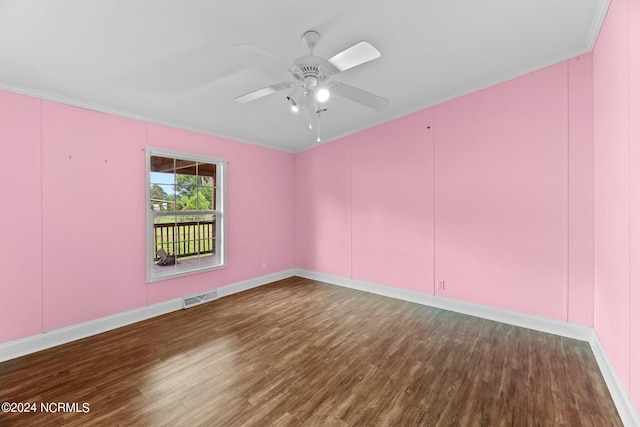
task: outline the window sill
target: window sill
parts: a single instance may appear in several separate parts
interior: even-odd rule
[[[156,264],[150,266],[147,276],[147,283],[149,283],[186,276],[190,275],[223,268],[224,266],[218,255],[205,256],[205,257],[186,259],[179,259],[176,265],[160,266]]]

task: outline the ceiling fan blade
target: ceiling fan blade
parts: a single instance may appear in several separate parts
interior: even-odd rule
[[[333,91],[338,95],[368,107],[379,111],[384,109],[389,104],[389,100],[350,85],[338,82],[333,82],[332,87]]]
[[[240,52],[246,52],[252,54],[259,55],[265,58],[274,65],[280,68],[286,69],[290,67],[290,64],[282,60],[282,59],[271,53],[251,45],[247,44],[236,44],[231,46],[236,50]]]
[[[241,103],[247,103],[279,91],[289,88],[293,87],[294,84],[290,82],[283,82],[262,88],[234,98],[235,101]]]
[[[184,95],[206,86],[225,83],[232,77],[254,70],[263,74],[266,81],[277,80],[276,71],[279,76],[283,68],[287,69],[290,65],[278,60],[274,55],[248,45],[236,45],[217,49],[212,55],[215,45],[204,42],[198,45],[186,47],[181,51],[165,54],[161,57],[153,57],[149,60],[141,59],[125,64],[122,73],[114,77],[113,81],[120,85],[137,92],[154,93],[168,95]],[[256,61],[256,55],[262,56]]]
[[[372,45],[365,41],[362,41],[354,45],[335,55],[327,61],[341,71],[343,71],[365,63],[377,58],[381,57],[381,53]]]

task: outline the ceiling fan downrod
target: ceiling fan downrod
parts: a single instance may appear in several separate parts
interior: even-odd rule
[[[310,50],[310,56],[313,56],[313,50],[319,41],[320,39],[320,35],[317,31],[311,30],[305,32],[302,36],[302,40],[304,45]]]

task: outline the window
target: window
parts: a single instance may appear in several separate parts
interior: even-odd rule
[[[150,282],[197,272],[223,267],[225,262],[224,253],[224,188],[226,163],[224,159],[147,148],[147,161],[147,281]]]

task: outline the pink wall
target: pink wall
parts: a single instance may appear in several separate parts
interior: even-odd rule
[[[640,115],[640,30],[640,10],[636,1],[613,0],[593,53],[594,107],[594,235],[595,248],[594,267],[594,323],[595,329],[618,375],[628,392],[636,408],[640,408],[640,259],[640,234],[640,128],[638,123]]]
[[[640,1],[628,1],[629,52],[629,126],[630,204],[630,296],[629,300],[630,314],[630,395],[637,412],[640,413]]]
[[[588,105],[591,95],[591,55],[585,55],[376,127],[296,155],[297,266],[349,278],[424,292],[586,325],[592,325],[591,240],[590,221],[582,218],[591,205],[591,111]]]
[[[3,183],[16,183],[2,193],[12,201],[20,200],[19,207],[6,218],[13,225],[6,228],[1,253],[5,260],[0,290],[9,297],[0,301],[0,343],[67,326],[190,294],[292,268],[294,264],[293,154],[272,150],[13,94],[0,92],[0,138],[6,157],[15,160],[2,170]],[[145,146],[220,156],[228,158],[227,236],[228,268],[149,284],[145,283]]]
[[[434,212],[433,195],[433,111],[428,109],[359,133],[348,139],[352,150],[351,168],[352,174],[352,219],[351,223],[352,245],[352,277],[356,279],[428,293],[433,293],[434,256],[433,245],[425,242],[433,242],[433,216]]]
[[[568,125],[569,139],[568,154],[568,266],[568,321],[593,326],[593,152],[593,118],[592,59],[591,55],[583,55],[567,62],[570,79],[568,79]]]
[[[41,151],[40,100],[0,91],[0,146],[3,152],[3,165],[0,169],[3,202],[0,211],[0,221],[3,225],[0,253],[2,272],[0,279],[0,342],[8,341],[40,332],[42,328],[42,297],[41,280],[42,272],[41,215],[42,177],[40,173],[42,160]]]
[[[321,145],[295,155],[296,241],[296,266],[313,271],[425,292],[433,292],[433,245],[424,243],[433,241],[433,178],[432,111],[426,110],[356,134],[349,138]]]
[[[537,72],[443,104],[436,108],[436,279],[445,281],[445,289],[437,288],[440,295],[557,319],[566,320],[567,291],[566,259],[567,229],[567,64],[562,63]]]
[[[295,216],[296,262],[297,267],[344,277],[351,277],[351,145],[337,141],[321,145],[315,149],[295,154]]]
[[[262,156],[260,164],[262,168],[260,175],[261,195],[260,204],[256,213],[261,223],[260,235],[261,247],[261,266],[262,274],[270,274],[292,268],[295,264],[295,229],[294,180],[294,155],[266,149],[261,149]]]
[[[42,176],[43,184],[42,207],[42,284],[44,331],[51,330],[145,305],[144,228],[144,160],[145,123],[45,101],[42,105]]]

